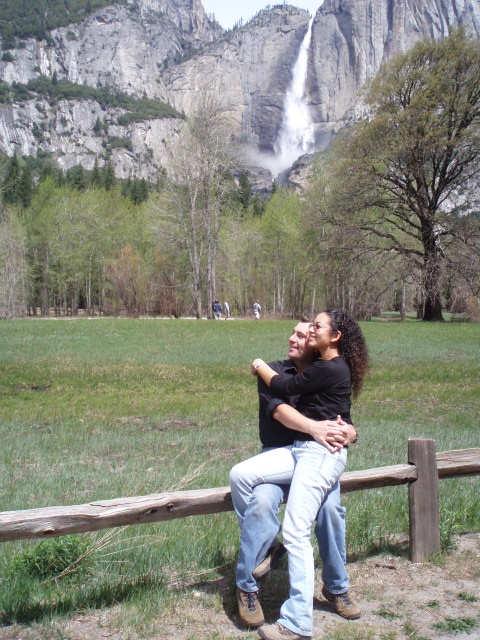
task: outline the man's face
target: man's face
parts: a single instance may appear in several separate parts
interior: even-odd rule
[[[309,335],[309,323],[305,322],[299,322],[294,328],[289,338],[289,347],[287,357],[295,362],[301,360],[311,357],[313,353],[307,342]]]

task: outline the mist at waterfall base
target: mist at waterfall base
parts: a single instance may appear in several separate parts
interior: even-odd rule
[[[308,105],[305,98],[305,93],[308,59],[308,53],[310,45],[313,17],[309,22],[307,31],[300,47],[298,55],[292,71],[292,79],[286,93],[283,105],[283,117],[277,138],[273,145],[273,152],[269,153],[253,149],[250,154],[251,160],[256,164],[270,171],[276,180],[281,179],[282,174],[288,170],[300,156],[314,152],[319,142],[315,137],[315,129],[309,111]]]

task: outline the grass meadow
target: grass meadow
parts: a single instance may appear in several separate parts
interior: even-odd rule
[[[258,451],[256,383],[249,373],[249,362],[257,356],[270,360],[284,357],[293,322],[236,320],[226,322],[144,319],[98,319],[5,320],[0,326],[0,511],[73,504],[174,490],[226,486],[230,466]],[[147,636],[150,621],[180,593],[199,580],[231,575],[233,610],[234,570],[239,534],[233,512],[67,537],[43,542],[13,542],[0,544],[0,624],[40,622],[79,611],[121,603],[123,624]],[[480,447],[480,325],[459,323],[428,324],[411,320],[402,323],[374,321],[362,325],[371,353],[371,369],[362,394],[353,406],[353,417],[360,430],[360,440],[349,452],[348,471],[407,462],[407,439],[412,436],[435,438],[438,451]],[[403,486],[345,494],[350,559],[391,549],[391,540],[408,532],[407,488]],[[480,477],[444,480],[440,483],[443,545],[447,549],[457,531],[480,531]],[[85,558],[64,576],[52,565],[64,557],[66,567],[81,553]]]

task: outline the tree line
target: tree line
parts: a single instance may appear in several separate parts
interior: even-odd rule
[[[39,40],[47,39],[51,30],[82,21],[91,13],[99,9],[113,4],[112,0],[2,0],[0,8],[0,35],[2,39],[2,49],[7,50],[16,47],[16,39],[24,39],[33,37]],[[125,0],[117,0],[116,4],[125,4]]]
[[[301,195],[288,188],[273,189],[271,197],[263,202],[253,194],[247,171],[240,165],[216,96],[199,94],[197,108],[170,146],[169,172],[160,174],[156,185],[117,183],[107,163],[87,176],[80,167],[61,176],[46,172],[29,185],[28,170],[20,166],[13,179],[13,159],[9,160],[4,173],[0,237],[0,315],[7,317],[26,313],[91,314],[146,314],[210,316],[214,298],[228,300],[233,314],[247,315],[255,298],[267,312],[278,316],[296,316],[326,306],[342,306],[359,318],[368,318],[382,310],[415,311],[420,319],[440,322],[444,310],[478,315],[480,287],[480,219],[477,199],[480,143],[480,45],[461,28],[439,42],[425,40],[383,66],[364,91],[368,117],[349,124],[325,153],[319,155],[309,187]]]
[[[8,83],[0,80],[0,103],[5,104],[19,103],[31,100],[38,96],[46,99],[51,106],[55,105],[61,100],[94,100],[104,109],[110,108],[121,109],[124,113],[118,117],[117,124],[122,125],[127,125],[131,123],[163,118],[183,118],[184,116],[167,104],[158,100],[144,97],[136,98],[108,86],[96,88],[71,82],[65,79],[58,80],[56,70],[50,78],[43,76],[31,79],[25,84],[16,82]]]

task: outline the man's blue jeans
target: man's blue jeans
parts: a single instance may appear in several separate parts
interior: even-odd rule
[[[241,488],[242,483],[252,470],[269,468],[269,464],[262,464],[261,456],[270,449],[266,449],[258,456],[233,468],[230,477],[232,491],[232,498],[241,529],[239,556],[236,577],[237,587],[249,592],[258,590],[258,585],[252,575],[253,570],[265,557],[269,548],[275,540],[280,528],[278,517],[279,508],[290,487],[289,483],[282,485],[269,483],[257,484],[249,493]],[[349,582],[345,567],[346,559],[345,532],[345,508],[340,505],[340,488],[338,480],[326,495],[318,512],[315,531],[323,564],[322,577],[325,586],[331,593],[343,593],[349,590]],[[287,475],[293,471],[292,447],[289,447],[283,461]],[[288,459],[292,460],[292,468],[288,470],[290,463]]]

